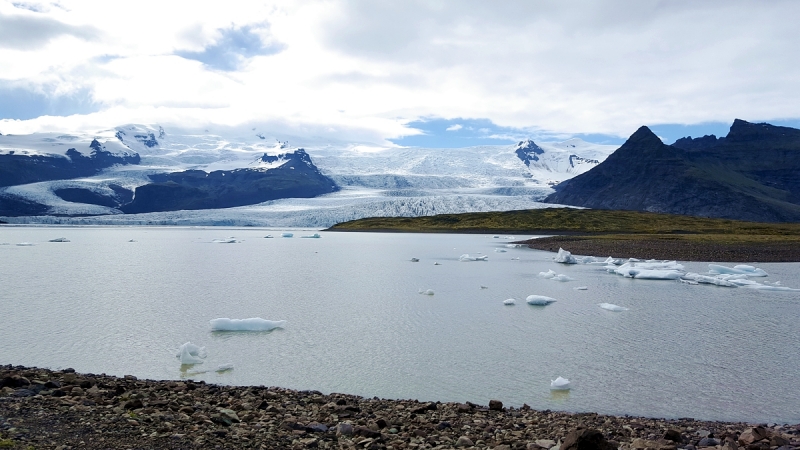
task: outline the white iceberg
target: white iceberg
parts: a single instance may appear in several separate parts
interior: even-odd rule
[[[629,310],[629,308],[624,307],[617,305],[609,303],[601,303],[597,305],[601,308],[611,311],[618,312],[620,312]]]
[[[556,281],[560,281],[564,282],[569,281],[573,281],[574,279],[570,277],[563,274],[558,274],[551,269],[546,272],[541,272],[537,275],[542,278],[549,279]]]
[[[200,347],[190,342],[186,342],[185,344],[181,345],[176,356],[180,359],[181,364],[198,364],[203,363],[203,360],[206,356],[206,352],[205,347]]]
[[[558,263],[569,264],[577,264],[577,260],[570,252],[563,249],[564,248],[559,248],[559,250],[554,260],[554,261]]]
[[[748,265],[737,265],[732,268],[721,265],[713,264],[709,264],[709,274],[740,274],[753,277],[764,277],[768,276],[767,272],[761,269]]]
[[[690,282],[706,284],[711,284],[719,286],[730,287],[735,287],[736,285],[729,281],[719,277],[706,275],[702,275],[697,273],[687,273],[681,277],[681,280]]]
[[[213,319],[209,321],[212,331],[269,331],[278,328],[282,328],[286,322],[285,320],[274,321],[256,317],[258,318],[237,319],[221,318]]]
[[[271,235],[268,235],[264,236],[264,238],[273,238],[273,236]]]
[[[488,286],[482,285],[480,285],[480,289],[488,289]]]
[[[526,298],[526,302],[530,305],[539,306],[545,306],[557,301],[550,297],[538,295],[530,295]]]
[[[215,371],[219,373],[232,370],[235,366],[231,363],[225,363],[227,364],[223,364],[219,365]]]
[[[504,306],[505,305],[515,305],[516,303],[516,299],[512,298],[510,298],[503,301]]]
[[[494,249],[494,252],[498,253],[502,253],[507,252],[507,250],[499,248],[495,248],[497,249]]]
[[[616,259],[610,256],[604,261],[605,264],[612,265],[616,265],[618,266],[624,264],[625,260],[617,258]]]
[[[411,258],[410,261],[413,262],[419,262],[419,259],[417,258]]]
[[[524,244],[506,244],[505,247],[508,248],[520,248],[524,246]]]
[[[468,254],[463,254],[459,257],[459,261],[463,262],[476,261],[488,261],[488,255],[478,256],[471,256]]]
[[[588,290],[588,287],[584,286],[579,286],[574,288],[576,290]]]
[[[22,242],[15,244],[18,246],[32,246],[36,245],[34,243],[26,242]]]
[[[675,261],[660,261],[651,260],[644,262],[628,262],[618,267],[614,265],[608,265],[604,267],[608,272],[615,273],[629,278],[659,280],[675,280],[679,279],[685,274],[683,271],[683,265],[679,264]]]
[[[281,234],[281,237],[286,238],[291,238],[293,237],[293,233],[285,232]]]
[[[321,238],[321,235],[317,234],[319,233],[315,233],[310,235],[304,235],[300,237],[302,238]]]
[[[420,288],[418,293],[424,295],[434,295],[434,291],[431,289],[423,290],[421,289]]]
[[[551,380],[550,386],[551,390],[569,390],[571,387],[570,381],[567,379],[560,376],[555,379],[556,380]]]
[[[438,262],[434,262],[434,265],[442,265]]]
[[[240,241],[233,237],[228,237],[230,238],[220,239],[215,239],[211,242],[216,243],[239,243]]]
[[[66,238],[62,237],[58,238],[57,238],[49,240],[48,242],[70,242],[70,240]]]

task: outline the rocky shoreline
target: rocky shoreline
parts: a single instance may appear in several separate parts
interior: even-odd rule
[[[800,446],[800,425],[731,423],[682,419],[671,420],[532,410],[527,407],[505,409],[500,401],[492,400],[488,406],[465,403],[426,403],[415,400],[391,400],[259,386],[223,386],[191,381],[164,381],[140,380],[130,375],[123,377],[76,373],[73,369],[53,370],[6,365],[0,367],[0,448],[37,449],[211,449],[234,448],[283,449],[319,448],[324,449],[447,449],[451,448],[551,450],[797,450]]]

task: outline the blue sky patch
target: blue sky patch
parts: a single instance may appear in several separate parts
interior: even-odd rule
[[[45,115],[54,116],[66,116],[76,114],[87,114],[99,111],[99,106],[93,102],[90,90],[86,89],[81,90],[71,95],[61,96],[53,96],[19,87],[4,86],[0,83],[0,119],[11,119],[26,120]]]
[[[176,55],[192,60],[196,60],[213,69],[224,71],[233,71],[239,69],[245,60],[254,56],[275,54],[283,50],[285,46],[279,43],[271,43],[265,44],[257,33],[254,33],[251,25],[241,27],[233,27],[226,29],[220,29],[221,36],[215,43],[208,46],[201,52],[183,51],[174,52]]]

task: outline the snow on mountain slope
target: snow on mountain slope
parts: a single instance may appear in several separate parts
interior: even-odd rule
[[[107,151],[116,156],[132,156],[136,153],[122,142],[115,138],[111,131],[94,134],[37,133],[29,135],[0,135],[0,155],[57,155],[66,156],[67,150],[73,148],[84,156],[88,156],[97,149],[91,145],[96,139],[102,150]]]
[[[130,190],[147,183],[151,174],[189,170],[230,170],[240,168],[267,170],[280,166],[286,159],[279,155],[295,151],[286,143],[267,140],[256,129],[240,130],[219,129],[185,130],[130,124],[92,134],[66,134],[52,133],[23,136],[0,136],[0,151],[25,151],[46,154],[63,154],[78,143],[85,148],[96,138],[110,151],[136,153],[142,158],[137,165],[115,165],[92,177],[36,183],[0,189],[8,193],[50,206],[52,214],[105,214],[110,216],[90,218],[51,218],[70,223],[104,223],[241,224],[276,226],[325,227],[341,221],[370,216],[409,216],[534,208],[546,206],[538,202],[552,192],[551,186],[588,170],[606,158],[616,147],[589,143],[576,139],[558,143],[535,143],[526,140],[517,145],[481,146],[454,149],[398,148],[372,149],[368,152],[353,148],[327,147],[306,149],[309,157],[322,173],[336,182],[343,190],[315,198],[274,200],[257,205],[213,210],[165,212],[138,214],[121,214],[117,209],[64,201],[53,192],[72,187],[102,194],[118,186]],[[10,222],[51,219],[39,218],[9,218]],[[527,165],[520,151],[527,155]]]

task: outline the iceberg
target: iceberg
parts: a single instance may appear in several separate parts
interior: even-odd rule
[[[419,262],[419,259],[417,258],[413,258],[413,257],[409,260],[412,262]]]
[[[683,265],[679,264],[675,261],[658,261],[651,260],[644,262],[628,262],[618,267],[613,265],[608,265],[604,267],[608,272],[615,273],[629,278],[659,280],[675,280],[679,279],[685,274],[683,271]]]
[[[556,380],[551,380],[550,386],[551,390],[569,390],[571,387],[569,380],[560,376],[555,379]]]
[[[480,289],[488,289],[488,286],[482,285],[480,285]]]
[[[231,363],[225,363],[227,364],[223,364],[219,365],[215,371],[219,373],[232,370],[235,366]]]
[[[550,297],[538,295],[530,295],[526,298],[526,302],[530,305],[539,306],[545,306],[550,304],[556,301],[556,300]]]
[[[563,274],[557,274],[551,269],[546,272],[540,272],[538,276],[542,278],[565,282],[568,281],[573,281],[574,279],[570,277]]]
[[[735,287],[736,285],[729,281],[719,277],[697,274],[699,273],[687,273],[681,277],[681,280],[691,282],[705,284],[711,284],[719,286],[730,287]]]
[[[626,311],[630,309],[628,308],[617,305],[609,303],[599,303],[601,304],[597,304],[602,308],[611,311],[617,312]]]
[[[213,319],[209,321],[212,331],[269,331],[278,328],[282,328],[286,322],[285,320],[274,321],[256,317],[258,318],[237,319],[221,318]]]
[[[264,236],[264,238],[273,238],[273,236],[271,235],[268,235]]]
[[[473,257],[468,254],[463,254],[459,257],[459,261],[463,262],[476,261],[488,261],[488,255],[478,256]]]
[[[732,268],[715,264],[709,264],[709,274],[740,274],[755,277],[764,277],[768,276],[767,272],[761,269],[748,265],[737,265]]]
[[[434,265],[442,265],[438,262],[434,262]]]
[[[211,242],[216,243],[237,243],[241,242],[233,237],[229,237],[231,238],[221,239],[215,239]]]
[[[503,301],[504,306],[505,305],[515,305],[516,303],[516,299],[512,298],[510,298]]]
[[[57,238],[49,240],[48,242],[70,242],[70,240],[66,238],[62,237],[58,238]]]
[[[22,242],[15,244],[18,246],[32,246],[36,245],[34,243],[26,242]]]
[[[424,295],[434,295],[434,291],[432,289],[428,289],[423,291],[422,288],[421,290],[420,288],[418,293]]]
[[[293,233],[285,232],[281,234],[281,237],[286,238],[291,238],[293,237]]]
[[[505,249],[497,248],[493,251],[497,253],[501,253],[508,252]]]
[[[564,248],[559,248],[559,250],[554,260],[554,261],[558,263],[569,264],[577,264],[577,260],[570,252],[563,249]]]
[[[302,238],[321,238],[321,235],[317,234],[319,233],[315,233],[310,235],[304,235],[300,237]]]
[[[181,364],[198,364],[203,363],[203,360],[206,356],[206,352],[205,347],[200,347],[190,342],[187,342],[180,346],[180,347],[176,357],[180,359]]]
[[[579,286],[574,288],[576,290],[588,290],[588,287],[584,286]]]

